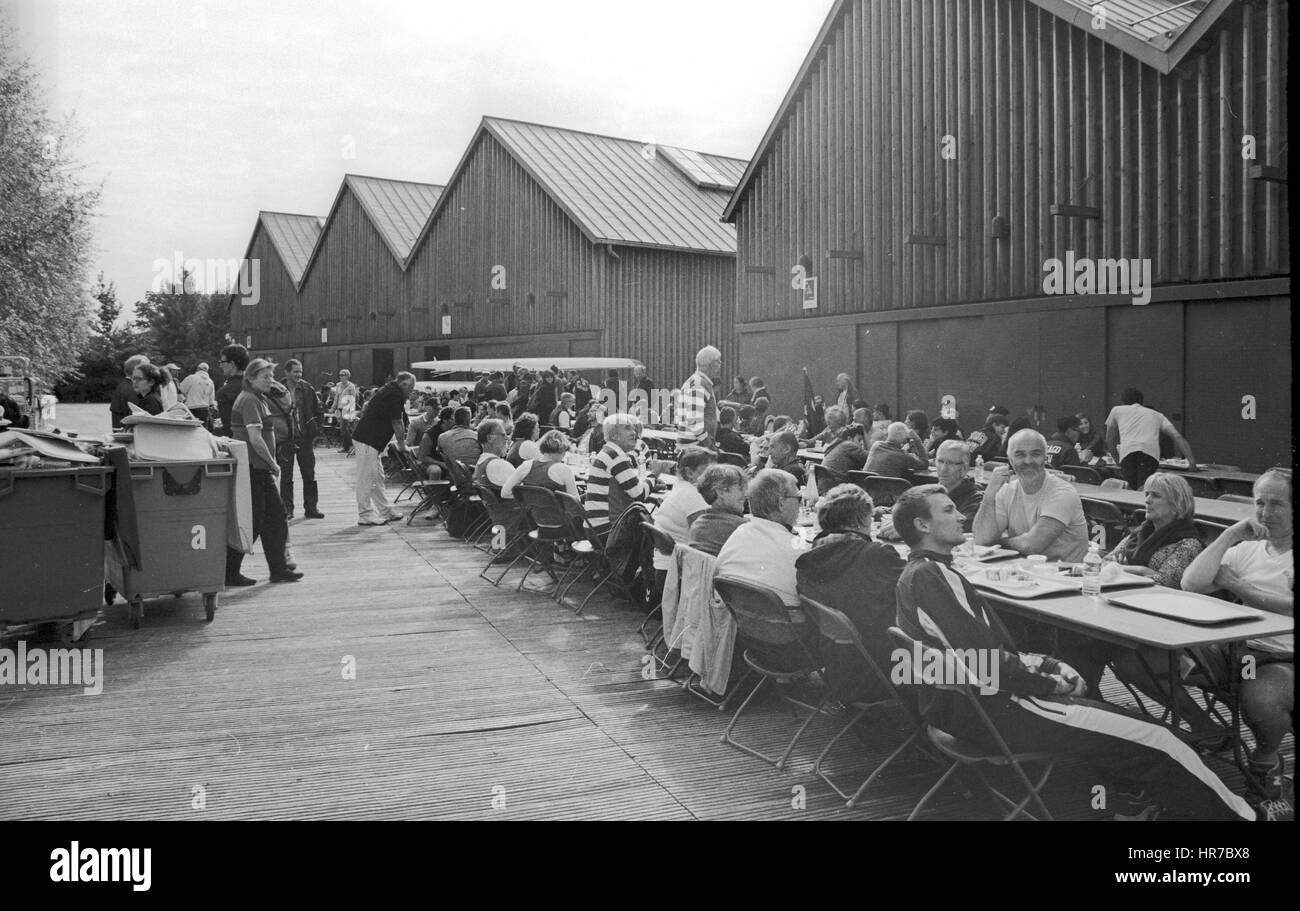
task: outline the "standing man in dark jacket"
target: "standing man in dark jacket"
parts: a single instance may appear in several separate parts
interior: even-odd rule
[[[243,390],[243,376],[249,362],[248,350],[243,346],[235,344],[222,348],[219,365],[225,379],[223,384],[216,394],[218,412],[222,427],[217,431],[218,435],[229,437],[233,435],[231,428],[231,420],[234,403]]]
[[[375,394],[365,407],[352,436],[357,455],[356,497],[358,508],[358,524],[364,526],[383,525],[402,518],[401,513],[393,509],[385,491],[385,480],[380,456],[394,437],[400,442],[405,440],[403,421],[406,402],[415,387],[416,377],[408,372],[402,372]]]
[[[293,469],[295,460],[302,476],[304,516],[308,519],[319,519],[325,517],[318,509],[318,487],[315,475],[314,441],[319,429],[319,401],[315,390],[303,377],[303,365],[298,359],[291,359],[286,362],[284,387],[288,390],[290,402],[290,437],[285,444],[280,444],[277,459],[281,472],[279,489],[287,518],[292,518],[294,510],[294,492]]]

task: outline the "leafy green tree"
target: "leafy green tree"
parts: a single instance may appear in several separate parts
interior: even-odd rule
[[[77,180],[76,165],[69,150],[74,135],[71,122],[55,123],[42,106],[37,81],[28,60],[19,57],[13,30],[0,20],[0,332],[0,353],[30,357],[34,376],[48,386],[73,373],[94,327],[94,305],[85,280],[90,268],[93,218],[99,204],[100,188],[86,189]]]
[[[104,274],[100,272],[93,296],[99,305],[93,333],[77,366],[74,378],[66,380],[55,388],[55,393],[62,401],[77,402],[106,402],[123,376],[123,365],[127,358],[141,351],[141,338],[130,326],[116,327],[122,309],[117,300],[115,287],[112,283],[104,284]]]
[[[178,283],[165,290],[148,292],[144,300],[135,304],[135,326],[141,332],[141,348],[155,363],[164,364],[174,362],[189,371],[201,361],[212,362],[222,346],[230,325],[227,310],[228,293],[224,291],[200,294],[185,289],[192,286],[187,272]]]

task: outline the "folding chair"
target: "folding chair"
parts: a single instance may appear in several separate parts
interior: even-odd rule
[[[447,466],[457,501],[464,509],[477,510],[479,514],[472,518],[461,537],[477,549],[485,550],[481,544],[482,535],[491,530],[491,522],[480,497],[475,493],[471,469],[459,460],[448,459]]]
[[[552,595],[557,602],[561,599],[564,581],[573,573],[581,557],[590,557],[593,549],[585,534],[582,524],[582,506],[570,495],[531,485],[519,485],[514,492],[521,502],[531,528],[526,534],[529,546],[507,566],[506,573],[522,559],[528,559],[529,565],[517,587],[517,591],[521,591],[525,582],[534,570],[543,568],[557,585]],[[567,546],[573,555],[563,577],[556,575],[555,551],[559,546]]]
[[[1253,505],[1254,501],[1253,496],[1246,496],[1235,494],[1223,494],[1217,498],[1221,501]]]
[[[475,490],[486,508],[495,538],[497,528],[501,528],[505,541],[505,546],[500,553],[493,553],[480,573],[480,578],[487,579],[487,574],[502,556],[509,553],[526,539],[528,531],[525,514],[522,509],[512,510],[499,496],[495,490],[483,485],[476,485]],[[495,580],[488,580],[497,587],[514,564],[513,559]]]
[[[1113,503],[1081,497],[1083,508],[1089,526],[1090,538],[1095,541],[1096,529],[1101,528],[1101,543],[1103,551],[1108,551],[1118,544],[1127,533],[1128,523],[1122,511]],[[1119,537],[1112,541],[1111,536],[1116,532]]]
[[[648,602],[654,602],[637,630],[648,647],[653,650],[654,643],[662,638],[664,634],[661,622],[659,631],[650,637],[646,637],[646,626],[656,614],[662,615],[662,605],[663,587],[653,566],[653,553],[657,552],[663,556],[672,557],[676,545],[672,538],[648,520],[642,520],[643,544],[642,572],[650,574],[653,584],[647,586]]]
[[[743,657],[750,670],[746,677],[757,673],[760,679],[743,701],[721,736],[722,742],[783,769],[800,738],[811,723],[820,713],[830,696],[827,692],[805,720],[780,756],[775,758],[734,739],[732,733],[745,709],[769,681],[781,686],[809,678],[813,673],[822,671],[821,664],[808,650],[780,597],[772,590],[737,579],[721,577],[715,580],[715,588],[736,620],[738,638],[746,643]],[[784,659],[763,653],[762,646],[784,647],[788,654]]]
[[[813,462],[809,464],[809,468],[820,497],[824,496],[834,487],[848,482],[848,477],[844,474],[828,469],[824,465]]]
[[[638,600],[632,590],[636,578],[627,578],[627,574],[639,556],[641,544],[641,524],[651,516],[645,504],[633,503],[618,519],[613,522],[607,535],[602,537],[587,526],[588,541],[593,550],[594,573],[598,581],[575,610],[575,616],[580,616],[596,593],[608,585],[613,588],[618,596],[634,603]],[[581,574],[568,584],[556,601],[562,601]],[[618,550],[611,551],[610,542],[617,542]]]
[[[1101,486],[1103,478],[1100,472],[1093,468],[1087,466],[1077,465],[1062,465],[1060,470],[1069,475],[1078,483],[1084,483],[1097,486]]]
[[[872,478],[880,476],[875,473],[863,471],[850,471],[846,473],[846,482],[854,484],[867,491],[867,481]]]
[[[962,768],[972,768],[983,787],[1000,805],[1012,808],[1003,821],[1009,821],[1021,815],[1033,820],[1039,819],[1025,809],[1032,803],[1048,822],[1054,819],[1040,796],[1055,766],[1056,758],[1051,752],[1013,752],[982,707],[970,681],[966,679],[959,683],[919,684],[955,694],[982,724],[997,749],[988,750],[964,741],[932,725],[927,725],[926,732],[931,745],[954,763],[924,796],[908,817],[908,822],[917,819],[924,807],[946,782]],[[983,766],[1011,768],[1028,794],[1017,803],[992,785],[984,774]],[[916,642],[899,628],[891,627],[889,631],[892,638],[910,654],[916,654]],[[1045,768],[1037,783],[1033,783],[1024,767],[1026,763],[1045,763]],[[939,661],[940,666],[956,669],[966,667],[960,660]],[[936,649],[926,645],[921,651],[924,656]]]
[[[735,453],[719,451],[717,460],[719,464],[729,465],[743,469],[748,468],[748,460],[740,455]]]
[[[898,497],[914,486],[910,481],[900,478],[882,476],[868,477],[863,486],[876,507],[892,507]]]
[[[877,779],[894,760],[920,739],[925,730],[925,725],[912,700],[903,698],[894,687],[888,676],[865,648],[858,630],[844,613],[805,596],[800,597],[806,614],[815,619],[823,640],[835,646],[845,646],[853,648],[871,677],[880,683],[886,698],[870,702],[855,701],[848,704],[856,712],[820,753],[811,770],[846,801],[846,806],[852,808],[870,784]],[[824,770],[823,765],[827,756],[844,735],[848,733],[875,707],[897,704],[903,708],[912,726],[912,731],[905,741],[874,769],[857,790],[850,794],[841,789]]]

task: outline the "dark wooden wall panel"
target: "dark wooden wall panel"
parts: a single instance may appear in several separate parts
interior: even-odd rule
[[[1184,305],[1175,303],[1138,307],[1118,307],[1107,310],[1107,345],[1106,354],[1108,398],[1105,409],[1120,403],[1121,391],[1130,386],[1142,389],[1147,405],[1164,413],[1181,429],[1185,407],[1183,350],[1184,346]]]
[[[737,313],[740,323],[821,317],[1040,295],[1045,261],[1051,258],[1151,258],[1156,284],[1289,274],[1287,186],[1250,179],[1252,164],[1286,168],[1286,81],[1288,4],[1272,0],[1234,6],[1171,75],[1164,75],[1024,0],[900,0],[847,2],[735,212],[740,248]],[[819,280],[820,309],[805,313],[790,283],[790,267],[806,254]],[[1052,204],[1100,207],[1100,220],[1050,215]],[[1241,160],[1241,137],[1248,132],[1258,139],[1258,160]],[[942,160],[940,139],[947,134],[957,138],[958,160]],[[942,239],[944,246],[906,244],[910,234]],[[990,237],[994,217],[1006,219],[1008,237]],[[859,252],[861,259],[829,259],[831,251]]]

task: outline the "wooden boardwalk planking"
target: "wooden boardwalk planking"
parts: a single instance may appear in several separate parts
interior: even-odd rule
[[[477,577],[485,557],[428,523],[365,529],[355,526],[351,460],[318,449],[324,521],[292,523],[294,550],[307,579],[297,585],[256,587],[224,595],[215,624],[205,625],[197,596],[147,602],[144,629],[130,630],[120,601],[89,640],[105,656],[104,692],[90,697],[71,687],[7,687],[0,694],[0,818],[219,819],[878,819],[903,817],[937,777],[935,766],[918,757],[905,757],[851,810],[807,769],[835,730],[834,718],[817,720],[783,772],[718,742],[727,717],[666,681],[643,681],[638,616],[628,606],[602,600],[581,617],[541,596],[513,591],[517,572],[498,590]],[[832,775],[852,787],[900,741],[887,715],[870,727],[872,743],[846,737],[832,756]],[[1050,804],[1064,818],[1097,818],[1087,804],[1091,776],[1081,764],[1066,764],[1053,779]],[[774,701],[759,706],[737,735],[766,749],[779,749],[795,723],[788,709]],[[931,805],[933,818],[987,818],[990,807],[954,786]],[[265,562],[257,554],[245,561],[248,574],[265,579]],[[356,659],[357,679],[342,679],[344,656]],[[205,789],[206,808],[191,808],[196,786]],[[505,807],[492,807],[496,788],[504,788]]]

